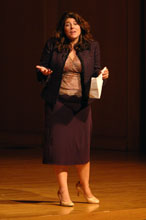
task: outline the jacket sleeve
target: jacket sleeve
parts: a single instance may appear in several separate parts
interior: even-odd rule
[[[94,47],[95,47],[94,50],[94,72],[92,76],[95,77],[97,77],[101,69],[100,58],[100,50],[99,43],[97,42],[95,42]]]
[[[97,41],[95,45],[95,49],[94,56],[95,54],[94,59],[94,72],[93,77],[97,77],[98,76],[101,69],[100,58],[100,47],[98,42]],[[105,85],[107,83],[107,79],[104,79],[103,81],[103,85]]]
[[[53,47],[53,43],[52,39],[49,39],[46,43],[43,49],[40,60],[40,65],[45,67],[48,68],[50,67],[50,63],[52,55]],[[49,80],[50,76],[51,75],[47,76],[43,75],[38,69],[36,69],[37,75],[37,79],[38,81],[44,83],[42,82],[47,82]]]

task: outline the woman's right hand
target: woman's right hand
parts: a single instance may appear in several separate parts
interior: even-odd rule
[[[40,70],[43,75],[47,76],[51,74],[52,74],[53,71],[52,70],[42,66],[36,65],[36,68]]]

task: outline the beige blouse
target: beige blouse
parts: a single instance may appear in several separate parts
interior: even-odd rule
[[[80,74],[81,70],[81,63],[78,57],[79,56],[75,56],[73,60],[69,55],[66,61],[63,72],[61,84],[59,92],[60,95],[67,95],[71,96],[75,95],[76,96],[81,97],[82,93],[81,82]]]

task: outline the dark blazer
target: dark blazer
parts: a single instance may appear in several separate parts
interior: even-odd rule
[[[54,39],[49,39],[46,43],[41,55],[40,64],[41,65],[45,67],[50,68],[53,72],[49,77],[45,76],[39,71],[37,71],[37,79],[42,82],[48,80],[48,81],[43,89],[42,93],[42,97],[50,106],[54,106],[56,102],[59,92],[59,90],[61,82],[64,65],[70,51],[58,52],[55,47],[55,43]],[[81,62],[82,68],[81,76],[82,96],[82,107],[84,107],[88,105],[90,84],[91,82],[91,77],[95,77],[98,76],[100,69],[100,54],[99,45],[97,41],[92,41],[90,45],[90,49],[77,52],[77,56],[78,56]]]

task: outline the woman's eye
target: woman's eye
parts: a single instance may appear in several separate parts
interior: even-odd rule
[[[69,26],[70,24],[69,23],[65,23],[65,26]]]

